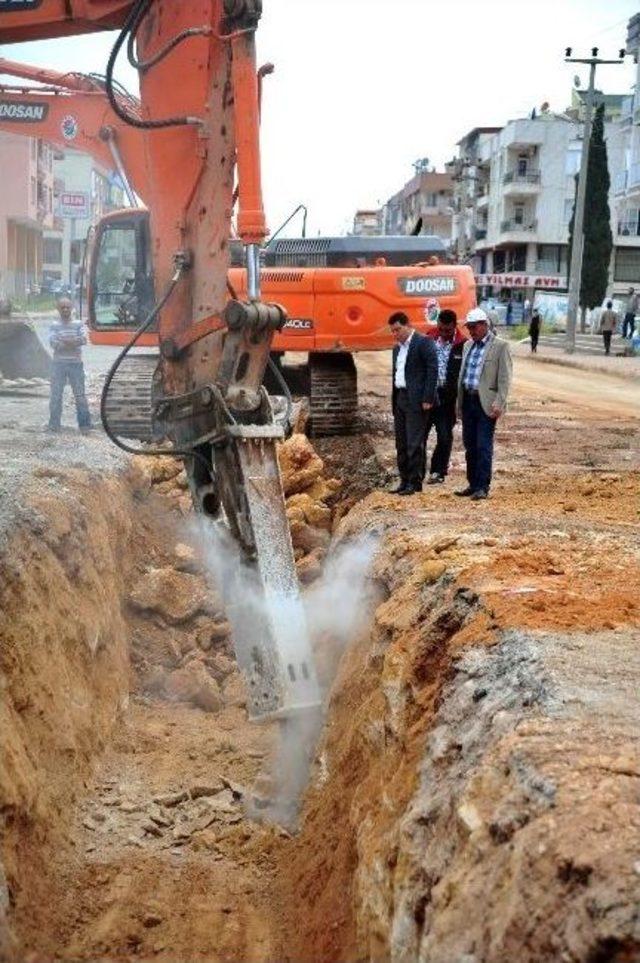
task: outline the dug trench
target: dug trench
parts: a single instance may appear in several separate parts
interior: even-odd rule
[[[637,421],[619,422],[615,433],[604,416],[567,410],[551,398],[520,398],[498,437],[497,491],[491,501],[463,510],[446,485],[404,501],[380,491],[390,476],[389,426],[371,418],[362,437],[318,444],[325,466],[303,436],[294,436],[281,459],[292,534],[304,592],[343,612],[316,633],[318,666],[327,693],[325,719],[295,831],[260,813],[274,791],[275,726],[249,723],[222,602],[212,582],[178,468],[171,461],[138,459],[100,477],[80,467],[36,468],[24,492],[24,508],[3,548],[0,569],[3,690],[1,775],[3,955],[7,960],[315,961],[620,961],[640,960],[640,775],[638,687],[640,680],[637,515]],[[357,572],[334,566],[336,553],[364,544]],[[364,412],[380,408],[374,371]],[[361,618],[347,616],[355,598]],[[368,565],[364,592],[357,585]]]

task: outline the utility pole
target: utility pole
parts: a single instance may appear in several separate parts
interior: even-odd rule
[[[589,151],[591,136],[595,86],[596,67],[600,64],[622,64],[626,50],[620,49],[618,58],[610,60],[598,58],[598,47],[592,48],[592,56],[588,58],[572,58],[572,47],[567,47],[565,53],[565,62],[586,64],[590,65],[589,85],[586,100],[583,138],[577,194],[575,203],[572,252],[569,270],[569,278],[565,351],[570,354],[575,351],[575,341],[581,284],[584,241],[584,219]]]

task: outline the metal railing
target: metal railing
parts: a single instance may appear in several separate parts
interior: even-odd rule
[[[617,234],[620,236],[640,236],[640,227],[637,223],[633,224],[622,222],[617,224]]]
[[[534,232],[537,228],[537,220],[530,221],[526,223],[519,223],[512,219],[501,221],[500,228],[501,232]]]
[[[541,177],[540,171],[530,171],[523,173],[516,171],[507,171],[503,177],[503,183],[506,184],[512,183],[517,184],[528,184],[535,185],[540,183]]]

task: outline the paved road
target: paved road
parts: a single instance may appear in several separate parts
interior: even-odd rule
[[[606,413],[619,418],[640,418],[640,390],[633,380],[598,371],[588,371],[557,365],[542,364],[531,358],[515,356],[514,361],[514,381],[513,394],[516,399],[520,397],[529,398],[533,395],[540,394],[571,402],[577,407]],[[382,404],[390,395],[390,352],[368,352],[357,355],[360,391],[368,391],[380,397]]]

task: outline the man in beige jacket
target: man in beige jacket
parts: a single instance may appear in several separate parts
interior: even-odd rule
[[[466,457],[468,486],[454,493],[460,497],[469,497],[475,501],[488,498],[491,483],[494,436],[497,419],[505,412],[512,378],[512,362],[508,343],[490,332],[488,315],[481,308],[475,308],[467,314],[466,322],[471,340],[465,344],[458,386],[458,410],[462,420],[463,440]]]

